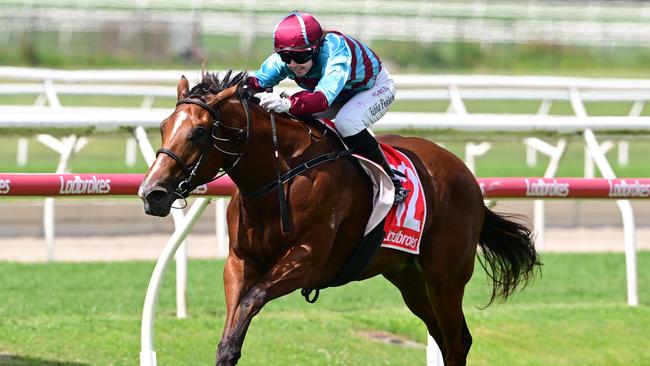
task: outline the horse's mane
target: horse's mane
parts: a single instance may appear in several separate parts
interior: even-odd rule
[[[188,98],[196,98],[205,101],[205,97],[211,95],[215,95],[228,88],[236,85],[238,87],[236,96],[251,101],[256,105],[260,101],[254,96],[255,92],[251,89],[242,88],[246,85],[248,77],[248,73],[244,70],[233,75],[233,70],[229,70],[220,78],[217,72],[202,72],[202,78],[201,82],[197,84],[189,91]],[[326,129],[323,124],[311,115],[295,116],[286,113],[286,117],[300,121],[314,128],[321,133],[325,133]]]
[[[218,73],[210,72],[202,72],[202,80],[189,91],[188,98],[198,98],[203,99],[209,95],[215,95],[228,88],[236,85],[241,87],[245,85],[248,77],[248,72],[242,71],[234,75],[233,74],[233,70],[228,70],[220,80]],[[238,94],[241,93],[242,88],[238,88]]]

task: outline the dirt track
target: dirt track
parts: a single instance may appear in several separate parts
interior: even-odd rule
[[[54,253],[55,261],[92,261],[153,260],[157,258],[172,232],[173,226],[171,218],[154,218],[144,214],[139,200],[128,200],[115,201],[91,200],[76,201],[68,200],[56,200],[56,235]],[[551,201],[546,206],[546,235],[543,250],[580,252],[623,251],[624,247],[621,216],[613,201]],[[0,261],[43,262],[46,258],[46,246],[43,238],[42,201],[34,200],[27,202],[0,201]],[[218,258],[215,230],[215,205],[211,205],[197,222],[189,237],[188,255],[192,258]],[[637,232],[636,241],[638,250],[650,250],[650,201],[633,201]],[[532,217],[532,201],[500,201],[494,209],[499,212],[517,213]]]

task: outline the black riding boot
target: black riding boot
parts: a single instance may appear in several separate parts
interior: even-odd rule
[[[353,149],[353,152],[363,156],[380,165],[389,176],[395,188],[395,193],[394,204],[403,203],[410,192],[404,188],[399,178],[397,178],[385,157],[376,139],[371,135],[367,129],[365,129],[360,132],[351,136],[343,138],[348,147]]]

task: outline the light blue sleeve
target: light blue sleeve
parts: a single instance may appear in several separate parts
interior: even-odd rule
[[[274,87],[274,86],[287,77],[287,68],[285,63],[283,62],[278,54],[273,53],[263,62],[259,70],[255,71],[252,76],[256,77],[261,87],[266,88]]]
[[[342,37],[332,34],[327,34],[327,40],[322,47],[327,48],[322,50],[318,61],[322,63],[322,76],[314,90],[320,91],[326,96],[329,106],[343,89],[347,81],[351,71],[351,51]]]

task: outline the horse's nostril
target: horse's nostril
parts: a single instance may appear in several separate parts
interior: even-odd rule
[[[167,196],[167,192],[163,190],[154,190],[147,194],[146,199],[150,205],[155,205],[160,203],[164,201],[166,196]]]

